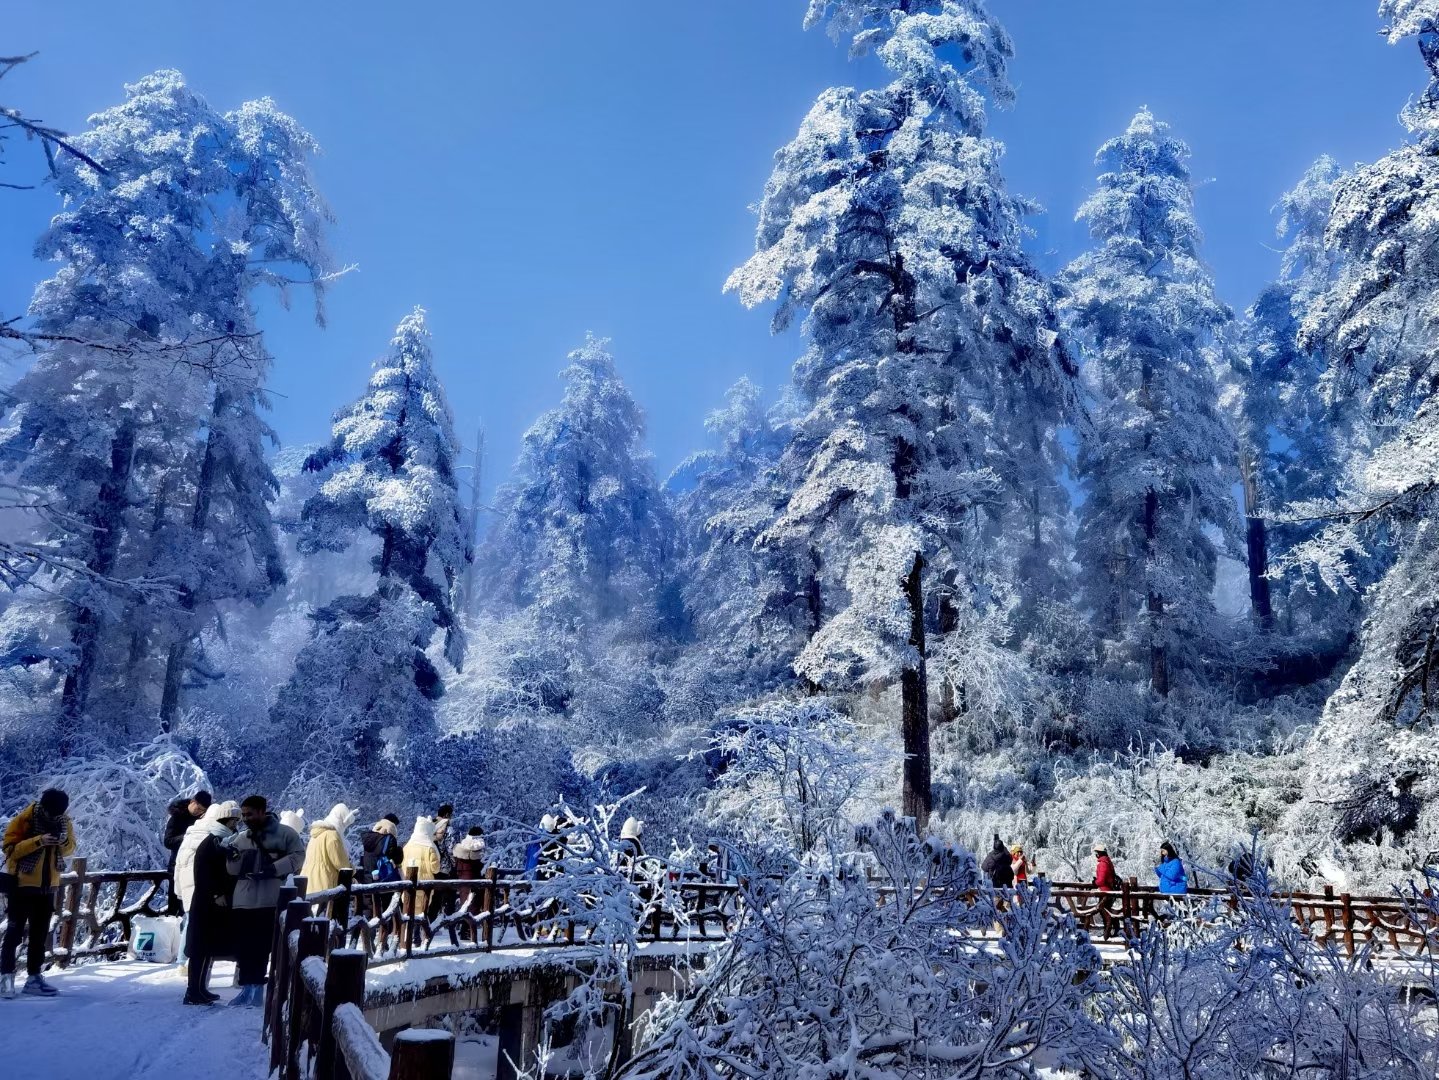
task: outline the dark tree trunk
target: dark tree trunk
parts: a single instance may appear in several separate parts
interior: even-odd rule
[[[905,591],[911,617],[910,645],[915,649],[915,661],[903,670],[901,677],[902,701],[902,730],[904,754],[902,802],[904,815],[913,817],[921,830],[926,829],[932,808],[930,749],[922,575],[924,558],[917,552],[905,584]]]
[[[1151,588],[1147,592],[1147,608],[1150,624],[1150,645],[1151,688],[1161,696],[1168,697],[1170,684],[1166,650],[1159,640],[1164,611],[1164,599]],[[1144,521],[1148,562],[1153,563],[1155,559],[1155,544],[1157,529],[1158,495],[1152,488],[1146,491]]]
[[[1273,629],[1275,622],[1272,604],[1270,582],[1267,576],[1267,523],[1259,512],[1259,492],[1252,455],[1246,452],[1241,459],[1247,530],[1247,562],[1252,615],[1259,626],[1264,632]]]
[[[947,676],[942,679],[940,687],[940,698],[937,709],[936,725],[943,725],[954,721],[965,710],[963,687],[957,688],[953,680]],[[953,632],[958,626],[958,613],[951,592],[946,591],[939,599],[936,630],[941,637]]]
[[[196,608],[197,600],[194,590],[187,586],[182,588],[179,602],[185,616],[181,639],[171,643],[168,650],[159,716],[160,731],[167,733],[172,731],[179,710],[183,675],[188,664],[193,631],[190,618]],[[208,517],[213,500],[219,452],[220,432],[220,419],[228,404],[228,393],[218,389],[213,400],[211,421],[196,488],[195,504],[192,510],[191,528],[196,537],[197,551],[202,545],[203,535],[208,526]]]
[[[98,494],[96,512],[93,522],[95,547],[86,568],[97,577],[109,577],[114,570],[122,537],[126,495],[133,464],[135,430],[128,422],[118,430],[112,441],[110,471]],[[71,627],[71,639],[75,654],[74,664],[67,670],[62,689],[59,752],[64,758],[72,752],[83,721],[99,656],[101,615],[93,600],[78,605]]]

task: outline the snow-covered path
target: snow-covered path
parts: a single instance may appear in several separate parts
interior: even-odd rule
[[[261,1010],[223,1007],[235,992],[230,987],[232,964],[218,964],[210,985],[223,1001],[210,1009],[183,1006],[184,983],[177,966],[128,961],[85,965],[46,974],[62,994],[54,1000],[22,997],[0,1003],[0,1074],[20,1080],[265,1080],[269,1052],[260,1042]]]

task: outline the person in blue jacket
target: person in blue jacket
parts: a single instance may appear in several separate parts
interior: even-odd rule
[[[1187,894],[1187,885],[1185,868],[1173,845],[1166,841],[1160,847],[1160,861],[1155,868],[1160,893],[1174,895]]]

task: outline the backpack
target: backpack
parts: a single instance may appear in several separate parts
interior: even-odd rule
[[[374,880],[378,882],[396,882],[402,879],[395,861],[387,855],[382,855],[377,858],[374,874]]]
[[[528,843],[526,847],[525,858],[525,865],[524,869],[526,874],[531,874],[537,869],[540,857],[542,844],[539,840],[535,840]]]

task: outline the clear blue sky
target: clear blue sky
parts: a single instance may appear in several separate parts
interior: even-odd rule
[[[873,79],[821,33],[801,31],[804,0],[471,2],[209,3],[190,0],[12,0],[2,52],[42,54],[5,80],[5,101],[71,131],[91,112],[119,100],[123,83],[158,67],[176,67],[218,108],[268,94],[315,134],[325,149],[317,174],[338,219],[333,248],[361,269],[332,290],[328,330],[315,329],[305,310],[265,312],[270,345],[276,355],[274,424],[287,445],[326,437],[330,412],[356,395],[396,322],[417,302],[430,310],[438,360],[465,443],[483,421],[492,451],[486,482],[506,476],[525,426],[559,397],[558,370],[588,329],[612,337],[619,368],[645,409],[661,475],[702,442],[701,420],[735,378],[747,373],[773,394],[799,348],[794,337],[770,339],[767,312],[748,312],[720,286],[753,247],[750,205],[759,198],[774,154],[824,87]],[[1146,103],[1193,146],[1207,252],[1226,300],[1242,307],[1276,270],[1269,207],[1316,155],[1327,151],[1343,164],[1371,160],[1402,140],[1396,112],[1424,83],[1414,46],[1388,47],[1378,35],[1377,0],[1214,0],[1193,4],[1130,0],[991,0],[1016,42],[1017,107],[994,117],[993,131],[1007,142],[1010,186],[1044,203],[1033,248],[1052,269],[1084,246],[1072,214],[1093,181],[1093,151]],[[45,267],[29,259],[30,246],[54,205],[49,194],[1,192],[0,311],[17,312]],[[11,146],[7,179],[18,179],[24,147]]]

